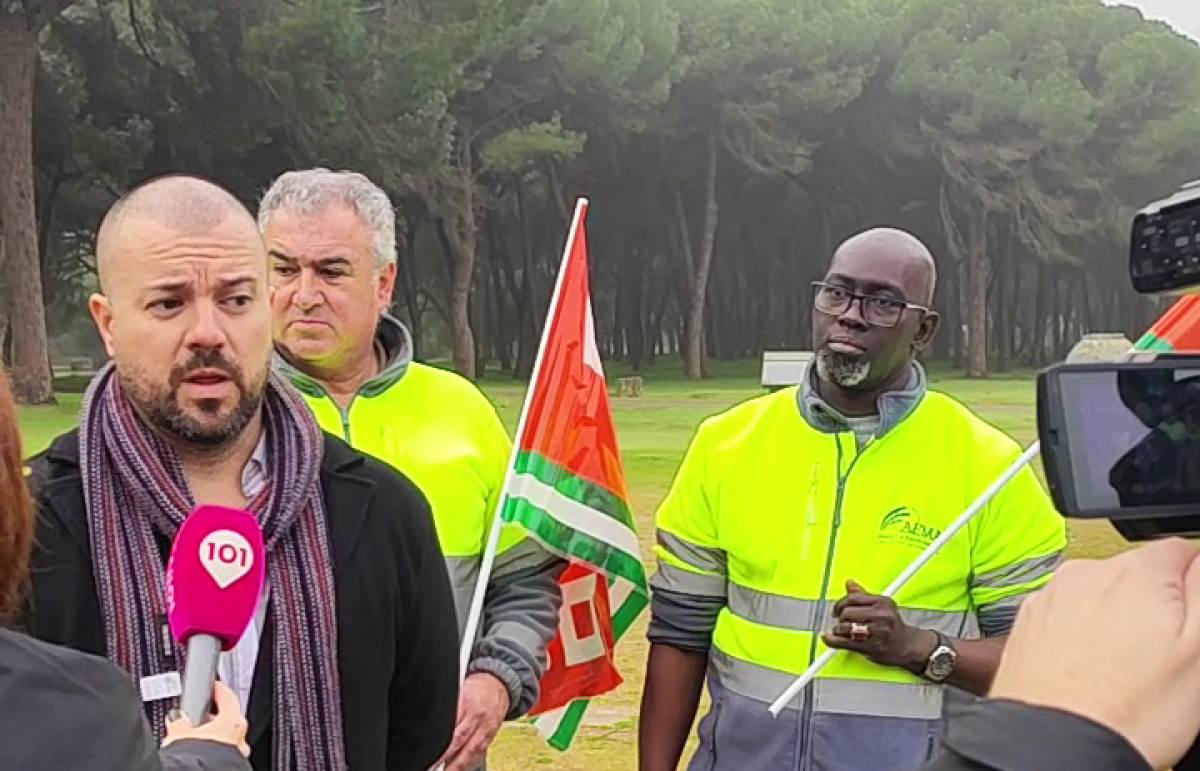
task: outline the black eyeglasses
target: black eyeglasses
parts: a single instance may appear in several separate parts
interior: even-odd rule
[[[814,293],[814,307],[820,312],[831,315],[840,315],[846,312],[855,300],[861,301],[863,319],[871,325],[883,327],[894,327],[900,320],[905,310],[909,309],[927,312],[929,308],[896,298],[877,295],[866,295],[857,293],[845,287],[818,281],[813,283]]]

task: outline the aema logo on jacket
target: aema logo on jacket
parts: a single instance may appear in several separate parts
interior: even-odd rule
[[[918,513],[910,507],[903,506],[891,510],[883,516],[879,528],[879,541],[886,543],[898,543],[918,549],[923,550],[941,535],[941,530],[922,523]]]

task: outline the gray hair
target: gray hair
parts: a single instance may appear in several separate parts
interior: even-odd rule
[[[274,181],[261,200],[258,215],[259,230],[265,230],[272,214],[282,209],[301,215],[314,214],[335,203],[347,205],[354,210],[370,231],[373,247],[374,266],[377,271],[397,261],[397,257],[394,207],[386,193],[366,176],[360,173],[348,171],[333,171],[323,168],[285,172]]]

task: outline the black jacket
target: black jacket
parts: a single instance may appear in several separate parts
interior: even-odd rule
[[[1154,771],[1143,757],[1120,735],[1092,721],[1061,711],[1000,700],[981,700],[956,712],[950,720],[942,748],[944,754],[918,771]]]
[[[399,472],[326,433],[320,477],[328,519],[336,588],[339,675],[347,762],[352,771],[428,771],[449,744],[456,719],[459,676],[456,615],[448,577],[428,503],[417,487]],[[29,479],[40,517],[31,571],[32,591],[23,618],[27,630],[39,639],[106,656],[105,635],[93,577],[90,544],[81,483],[77,431],[58,437],[47,450],[31,460]],[[268,621],[262,637],[247,713],[252,766],[258,771],[272,768],[272,715],[273,627]],[[171,544],[161,538],[159,545],[165,563]]]
[[[137,691],[127,675],[104,659],[41,642],[5,629],[0,632],[0,767],[4,771],[62,771],[66,769],[86,769],[90,771],[249,771],[250,766],[235,747],[208,741],[182,740],[160,751],[145,719]]]

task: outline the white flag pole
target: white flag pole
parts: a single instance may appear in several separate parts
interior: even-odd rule
[[[552,320],[557,310],[566,267],[589,203],[587,198],[582,197],[577,200],[563,255],[543,326],[542,333],[529,384],[512,443],[511,454],[501,489],[506,489],[511,481],[529,411],[532,388],[537,383],[542,366]],[[505,499],[501,495],[494,513],[488,540],[483,555],[462,640],[460,654],[460,680],[465,679],[470,657],[481,616],[488,581],[493,568],[500,534],[504,523],[501,514]]]
[[[895,579],[884,591],[882,596],[889,597],[893,595],[943,547],[947,541],[971,520],[980,509],[984,506],[1026,465],[1037,455],[1040,449],[1040,442],[1036,441],[981,493],[972,504]],[[816,675],[840,649],[829,648],[768,708],[776,718],[784,708]]]

